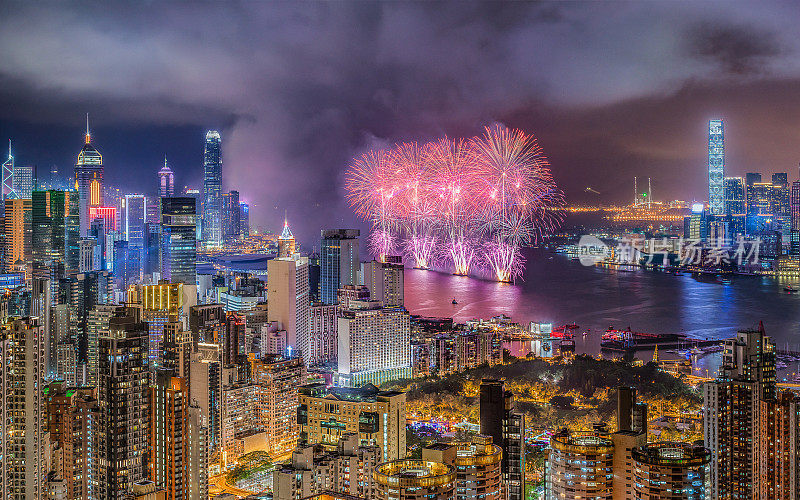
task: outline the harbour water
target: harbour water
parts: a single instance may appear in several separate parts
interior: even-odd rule
[[[555,325],[577,323],[579,332],[591,329],[586,336],[576,335],[576,351],[594,354],[600,353],[600,335],[609,327],[656,333],[680,332],[697,339],[722,339],[732,337],[738,329],[755,328],[762,320],[768,335],[773,337],[778,347],[800,350],[800,294],[790,294],[782,290],[788,283],[800,288],[798,280],[782,281],[765,277],[734,277],[730,283],[709,279],[644,270],[622,271],[597,267],[585,267],[579,262],[543,249],[530,249],[525,252],[527,263],[523,280],[513,285],[457,276],[442,272],[407,269],[405,275],[405,303],[411,313],[431,316],[452,317],[457,321],[507,314],[515,321],[526,324],[531,321],[551,322]],[[719,354],[697,358],[694,363],[702,373],[707,367],[712,375],[719,363]],[[652,351],[638,353],[638,357],[649,360],[652,356]],[[798,371],[794,362],[782,373]],[[659,355],[665,358],[676,357],[660,350]],[[459,304],[451,304],[454,297]]]

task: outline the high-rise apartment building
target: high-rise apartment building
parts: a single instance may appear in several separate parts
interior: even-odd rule
[[[222,353],[219,343],[196,343],[197,348],[191,359],[190,366],[190,391],[191,401],[199,407],[202,420],[207,428],[209,454],[218,450],[221,445],[221,419],[223,380],[222,367]]]
[[[222,176],[221,138],[218,131],[208,131],[205,138],[204,161],[203,200],[202,225],[203,242],[209,246],[220,246],[222,242],[222,218],[221,210]]]
[[[590,498],[603,500],[612,499],[613,477],[613,459],[614,449],[612,440],[604,432],[573,432],[563,429],[551,437],[546,482],[546,498],[557,500],[567,500],[579,498]]]
[[[722,120],[709,120],[708,154],[709,200],[710,214],[713,216],[719,216],[724,215],[724,188],[723,184],[724,172],[724,126]]]
[[[311,366],[328,362],[337,359],[338,345],[338,329],[337,306],[333,305],[319,304],[312,305],[310,309],[311,315],[310,338],[309,346],[310,352],[310,356],[307,364]]]
[[[244,316],[235,312],[229,312],[226,317],[225,330],[222,346],[223,356],[223,366],[231,366],[236,365],[239,361],[239,356],[244,354],[244,340],[246,336],[246,321]]]
[[[90,224],[89,207],[103,205],[104,169],[102,156],[99,152],[91,143],[87,116],[87,127],[85,137],[85,144],[79,153],[75,167],[75,183],[79,200],[78,210],[79,216],[79,236],[88,236]]]
[[[299,406],[297,413],[301,443],[320,444],[330,449],[334,449],[342,436],[349,433],[358,434],[360,443],[381,448],[381,461],[390,461],[406,456],[406,394],[398,391],[382,391],[372,385],[356,389],[352,388],[328,387],[324,384],[306,384],[299,389]],[[346,414],[349,418],[342,418]]]
[[[632,454],[634,465],[634,490],[632,498],[639,500],[676,500],[693,499],[702,500],[711,498],[710,466],[711,452],[700,444],[668,442],[660,442],[647,444],[633,449]]]
[[[296,500],[305,499],[328,490],[345,495],[351,495],[362,498],[376,498],[374,472],[381,459],[381,451],[378,447],[361,445],[356,434],[344,434],[340,439],[334,452],[318,445],[301,444],[293,451],[291,462],[283,465],[273,473],[273,500]]]
[[[174,174],[172,170],[168,165],[166,156],[165,155],[163,167],[158,171],[159,183],[159,197],[163,198],[166,197],[174,197],[175,193],[174,186]]]
[[[322,230],[321,235],[320,268],[320,298],[323,303],[330,304],[336,304],[338,290],[346,285],[356,285],[360,283],[359,245],[358,238],[361,232],[356,229],[336,229],[332,230]]]
[[[788,175],[784,172],[773,173],[772,177],[773,193],[773,214],[777,217],[788,218],[790,215],[790,186],[788,180]]]
[[[411,377],[412,368],[410,318],[408,311],[401,307],[382,307],[378,301],[351,301],[349,308],[340,311],[337,324],[338,346],[337,353],[338,359],[337,384],[346,387],[359,387],[368,383],[379,385],[387,381]]]
[[[480,386],[480,434],[492,437],[493,442],[501,446],[503,453],[501,468],[509,500],[522,500],[524,496],[524,479],[526,459],[525,454],[525,415],[517,411],[515,407],[513,394],[505,389],[503,381],[492,379],[483,379]]]
[[[387,256],[385,261],[374,260],[362,263],[362,270],[361,272],[363,284],[370,290],[370,296],[372,300],[381,301],[384,306],[404,306],[404,267],[400,256]]]
[[[46,404],[44,397],[45,369],[45,331],[38,318],[28,317],[9,321],[2,328],[0,339],[4,352],[0,353],[4,358],[2,378],[3,391],[0,395],[0,406],[3,419],[0,423],[3,433],[3,455],[0,459],[0,482],[6,498],[18,500],[43,498],[46,494],[45,485],[46,464],[45,460]]]
[[[404,458],[381,464],[376,468],[375,477],[377,494],[375,498],[390,500],[422,500],[434,498],[441,500],[455,500],[456,472],[453,466],[431,461],[408,459]]]
[[[148,334],[147,325],[141,321],[137,308],[124,308],[109,320],[109,332],[99,337],[99,421],[97,454],[98,458],[97,479],[99,485],[97,498],[104,500],[125,500],[132,491],[134,484],[145,477],[145,459],[149,444],[149,407],[148,403],[150,376],[147,370],[147,356]]]
[[[190,285],[196,285],[197,280],[196,263],[196,223],[195,200],[189,197],[161,198],[162,222],[161,266],[163,278],[173,283],[179,282]]]
[[[189,413],[188,424],[188,457],[188,495],[190,500],[205,500],[209,495],[208,465],[210,452],[209,445],[209,433],[208,420],[204,416],[201,408],[193,402],[188,408]]]
[[[504,498],[503,493],[501,468],[502,454],[501,448],[493,443],[491,436],[475,435],[467,442],[437,443],[422,449],[422,457],[424,461],[443,463],[454,467],[456,472],[456,498],[460,500],[500,500]]]
[[[94,476],[96,437],[95,433],[98,423],[98,411],[95,387],[72,387],[62,382],[53,382],[43,389],[47,407],[47,430],[50,435],[50,441],[59,459],[54,461],[54,476],[62,483],[66,498],[75,499],[95,498],[97,486]]]
[[[800,394],[790,390],[783,390],[773,398],[762,400],[760,404],[759,419],[760,436],[757,436],[761,446],[758,461],[759,490],[759,499],[792,500],[800,499]]]
[[[756,497],[760,488],[759,457],[761,450],[760,401],[775,398],[775,346],[760,324],[758,330],[743,330],[738,332],[735,338],[725,341],[721,367],[717,380],[704,384],[704,442],[712,452],[711,471],[711,497],[720,500]]]
[[[308,258],[295,253],[290,256],[271,259],[268,263],[268,321],[277,321],[281,330],[286,330],[286,346],[292,350],[285,354],[291,357],[292,351],[302,354],[304,360],[309,363],[311,359],[311,338],[310,334],[311,318],[309,299],[308,270]]]
[[[149,442],[148,477],[160,489],[165,491],[165,500],[189,500],[189,458],[189,418],[188,401],[189,397],[187,380],[173,375],[172,370],[158,370],[154,376],[154,383],[150,386],[149,399]]]
[[[3,269],[5,273],[9,273],[21,270],[29,271],[28,263],[31,259],[32,231],[31,199],[7,199],[5,203],[3,254]]]
[[[634,466],[632,453],[633,449],[647,444],[647,431],[648,417],[647,404],[636,401],[636,389],[631,387],[620,386],[617,393],[617,431],[610,435],[613,447],[613,456],[612,463],[613,471],[612,488],[613,494],[611,498],[615,500],[628,500],[634,498]]]

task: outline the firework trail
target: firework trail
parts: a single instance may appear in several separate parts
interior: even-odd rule
[[[518,130],[511,130],[502,126],[486,127],[484,135],[470,142],[478,185],[476,201],[480,204],[482,232],[491,238],[484,247],[484,258],[498,281],[510,282],[519,277],[523,269],[519,248],[537,242],[543,234],[553,230],[560,221],[560,212],[552,210],[563,206],[563,194],[557,189],[550,172],[548,162],[534,138]]]
[[[373,230],[369,242],[370,250],[379,257],[382,262],[393,251],[395,246],[395,237],[393,233],[397,227],[397,222],[395,209],[397,189],[393,182],[394,178],[393,164],[390,155],[384,151],[371,151],[355,159],[348,168],[345,179],[345,188],[347,192],[347,198],[358,217],[371,222]]]
[[[415,143],[404,143],[396,146],[391,154],[392,161],[394,165],[394,185],[399,187],[400,219],[404,227],[407,238],[404,246],[407,253],[411,256],[415,263],[415,267],[427,269],[433,265],[433,258],[436,246],[434,231],[438,210],[431,192],[432,183],[431,172],[426,161],[423,148]]]
[[[399,246],[413,259],[415,267],[428,268],[433,267],[438,247],[445,261],[452,265],[456,274],[466,275],[477,266],[488,268],[498,281],[510,282],[521,276],[525,266],[520,248],[539,242],[542,237],[555,229],[562,221],[564,200],[551,175],[548,162],[534,138],[521,131],[495,126],[486,128],[483,135],[466,141],[446,138],[420,146],[416,143],[397,144],[391,151],[372,151],[353,160],[346,174],[347,198],[358,216],[372,223],[369,249],[382,260]]]
[[[473,239],[476,234],[477,207],[473,200],[475,192],[472,158],[465,142],[461,140],[451,140],[446,137],[437,142],[427,144],[425,150],[426,161],[433,172],[433,194],[438,197],[440,222],[444,233],[444,253],[453,266],[455,275],[468,275],[475,255],[475,243]]]

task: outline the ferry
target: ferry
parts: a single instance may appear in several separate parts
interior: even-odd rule
[[[686,342],[686,335],[678,333],[674,333],[658,334],[632,331],[630,327],[626,330],[619,330],[612,327],[608,328],[601,338],[601,349],[624,351],[640,349],[647,349],[659,344],[667,344],[671,346],[678,346]]]
[[[790,285],[788,285],[783,288],[783,290],[786,292],[791,294],[792,293],[797,293],[798,291],[799,290]]]
[[[457,305],[458,303],[456,299],[454,298],[453,298],[451,303],[454,305]]]

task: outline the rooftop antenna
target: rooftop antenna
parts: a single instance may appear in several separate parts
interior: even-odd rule
[[[638,203],[638,197],[639,199],[638,191],[638,187],[637,178],[635,175],[634,180],[634,205],[635,207]]]
[[[651,180],[649,176],[648,179],[648,210],[651,208],[652,198],[651,184]]]
[[[86,116],[86,133],[85,138],[86,144],[89,144],[90,142],[89,121],[89,114],[87,111]]]
[[[9,139],[8,158],[11,159],[12,157],[12,141],[13,140]]]

